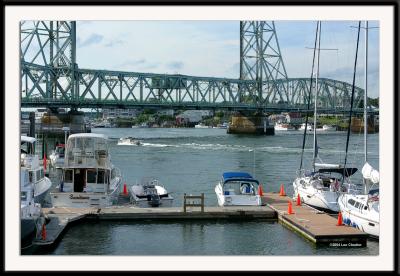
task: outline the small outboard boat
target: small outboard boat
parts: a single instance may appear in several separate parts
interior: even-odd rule
[[[130,198],[131,203],[139,207],[172,207],[173,198],[167,191],[163,185],[156,179],[151,177],[147,178],[143,178],[140,184],[132,185],[129,190]]]

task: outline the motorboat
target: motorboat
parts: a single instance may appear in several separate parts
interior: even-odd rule
[[[24,247],[31,245],[32,241],[40,232],[45,221],[44,216],[42,212],[40,203],[35,203],[34,196],[34,189],[32,184],[29,180],[29,170],[26,168],[21,168],[20,175],[20,194],[21,208],[20,212],[21,240],[21,246]]]
[[[287,131],[296,130],[292,125],[285,123],[276,123],[274,127],[275,131]]]
[[[136,139],[133,137],[121,137],[118,142],[118,145],[134,145],[138,146],[142,145],[142,142],[140,140]]]
[[[25,169],[28,173],[28,181],[33,185],[34,197],[34,201],[41,204],[43,206],[45,203],[45,201],[52,184],[51,180],[45,176],[45,174],[43,166],[40,166],[39,159],[38,155],[35,152],[35,147],[36,139],[32,137],[26,136],[21,136],[21,164],[20,162],[21,171]]]
[[[133,205],[140,207],[172,207],[173,198],[168,192],[164,186],[162,185],[158,179],[151,177],[141,179],[140,184],[132,185],[129,189],[130,200]]]
[[[106,207],[117,203],[121,185],[122,177],[119,169],[112,164],[108,146],[108,137],[103,134],[88,133],[71,134],[68,138],[65,150],[65,160],[62,169],[62,179],[56,191],[51,191],[50,194],[53,207],[76,207],[80,208],[91,207]]]
[[[60,168],[62,167],[64,163],[65,145],[66,144],[57,144],[50,156],[50,162],[52,167],[55,168]]]
[[[313,129],[312,125],[308,124],[307,125],[306,127],[306,123],[302,123],[299,128],[299,130],[300,130],[304,131],[305,127],[307,131],[313,131]]]
[[[227,129],[229,124],[225,122],[223,124],[219,124],[215,127],[212,128],[226,129]]]
[[[338,202],[343,219],[343,223],[357,228],[375,238],[379,238],[380,226],[379,184],[380,180],[379,171],[372,167],[368,162],[367,148],[368,124],[367,105],[364,104],[364,155],[364,164],[362,171],[363,186],[364,190],[360,193],[351,193],[343,194],[339,196]],[[366,36],[365,45],[365,64],[368,64],[368,53],[367,49],[368,37],[368,21],[365,21],[365,28]],[[366,70],[364,78],[365,84],[364,103],[367,103],[367,78],[368,74]],[[349,140],[350,134],[350,129],[349,127],[347,137]],[[352,118],[350,116],[350,123]],[[361,26],[359,25],[359,31]]]
[[[336,131],[336,127],[332,125],[326,125],[326,124],[322,126],[322,130],[325,131]]]
[[[259,181],[253,178],[249,173],[243,172],[225,172],[222,174],[222,178],[219,182],[215,187],[215,192],[217,196],[219,206],[228,206],[245,205],[258,206],[262,205],[261,196],[259,193]]]
[[[208,126],[203,123],[198,123],[200,124],[197,124],[196,123],[195,128],[213,128],[210,126]]]

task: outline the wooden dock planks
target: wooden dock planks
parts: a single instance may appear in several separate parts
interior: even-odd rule
[[[267,205],[277,212],[278,219],[284,224],[303,235],[308,239],[318,244],[325,244],[341,242],[346,243],[353,243],[365,247],[368,236],[369,235],[355,228],[347,226],[337,226],[337,219],[327,214],[317,210],[304,204],[300,206],[296,206],[296,201],[286,196],[281,196],[277,193],[265,193],[263,200]],[[288,202],[291,201],[294,214],[288,214]]]

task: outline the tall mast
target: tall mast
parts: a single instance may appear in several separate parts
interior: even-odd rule
[[[313,153],[314,151],[313,158],[313,170],[315,173],[315,161],[317,154],[318,151],[317,146],[316,127],[317,117],[317,104],[318,86],[319,66],[320,51],[321,33],[321,21],[319,21],[318,40],[317,64],[316,77],[316,88],[314,98],[314,134]]]
[[[303,135],[303,139],[301,157],[300,166],[299,170],[303,169],[302,168],[303,162],[303,158],[305,146],[305,142],[307,133],[308,119],[308,115],[309,115],[308,111],[310,108],[311,98],[313,82],[314,69],[315,61],[315,54],[317,46],[318,30],[318,20],[317,22],[317,27],[315,33],[315,39],[314,46],[313,51],[314,49],[313,56],[312,67],[310,79],[310,89],[308,94],[307,109],[306,115],[305,126]]]
[[[365,89],[364,94],[364,150],[365,164],[367,161],[367,136],[368,127],[367,106],[368,102],[367,91],[367,86],[368,62],[368,58],[367,60],[368,54],[368,21],[365,21],[365,55],[364,78],[365,86],[364,84]]]

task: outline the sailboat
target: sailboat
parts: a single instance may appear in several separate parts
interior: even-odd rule
[[[338,202],[343,219],[343,223],[357,228],[371,235],[372,237],[379,238],[379,189],[379,172],[368,163],[367,154],[367,133],[368,129],[367,124],[368,123],[367,116],[367,69],[368,37],[368,21],[365,21],[365,28],[366,33],[365,38],[365,82],[364,105],[364,154],[365,158],[362,170],[363,181],[364,189],[364,193],[349,193],[340,195]]]
[[[347,178],[356,172],[357,168],[349,168],[345,169],[342,165],[338,164],[316,163],[316,159],[318,156],[318,150],[316,130],[317,116],[317,105],[318,83],[320,47],[321,23],[319,20],[317,25],[313,61],[311,79],[310,92],[308,100],[308,109],[310,108],[311,92],[313,85],[312,79],[314,74],[314,64],[316,56],[316,50],[318,50],[317,59],[317,66],[315,82],[314,105],[314,121],[313,134],[314,138],[313,145],[313,153],[312,170],[306,170],[302,169],[305,141],[307,133],[307,128],[304,129],[302,153],[300,167],[297,172],[297,176],[293,183],[294,193],[294,198],[300,197],[300,200],[306,204],[314,208],[331,213],[335,213],[339,212],[338,199],[340,193],[348,190],[343,183],[345,178]],[[307,113],[305,125],[308,125],[308,115]]]

